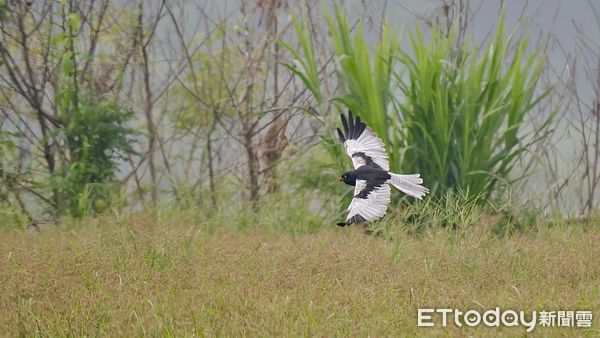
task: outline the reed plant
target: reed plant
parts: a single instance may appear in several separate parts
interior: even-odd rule
[[[321,89],[317,60],[311,31],[306,19],[295,19],[295,27],[303,55],[286,45],[295,60],[295,65],[287,65],[302,81],[321,105],[325,99],[340,103],[339,110],[349,109],[360,115],[386,144],[392,172],[420,172],[435,195],[442,196],[448,191],[462,191],[483,201],[527,174],[513,170],[519,159],[544,131],[549,128],[551,113],[543,125],[534,128],[528,125],[527,115],[549,93],[538,88],[546,57],[545,51],[540,46],[531,46],[528,38],[518,34],[505,34],[504,19],[502,15],[490,42],[477,46],[465,39],[458,41],[455,33],[445,34],[434,28],[426,38],[418,28],[408,34],[409,46],[407,50],[401,50],[398,37],[384,22],[381,35],[372,47],[365,41],[361,21],[354,27],[349,24],[342,8],[336,5],[334,15],[325,14],[334,55],[338,86],[342,90],[328,97]],[[334,133],[326,133],[327,147],[333,147]],[[338,118],[335,113],[329,118],[333,121]],[[339,158],[341,152],[329,152]]]

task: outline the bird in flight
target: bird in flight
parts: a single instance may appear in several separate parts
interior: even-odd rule
[[[343,130],[337,128],[338,134],[345,147],[347,154],[351,157],[355,170],[343,173],[339,180],[354,187],[354,196],[348,208],[348,213],[345,221],[336,225],[343,226],[367,222],[383,217],[390,202],[391,190],[389,184],[408,195],[420,199],[430,191],[422,185],[423,181],[418,174],[402,175],[389,172],[389,163],[383,142],[357,115],[354,120],[353,113],[349,111],[347,120],[345,115],[341,114]]]

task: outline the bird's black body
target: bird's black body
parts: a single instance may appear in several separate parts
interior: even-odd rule
[[[356,169],[356,170],[344,173],[341,177],[343,182],[349,185],[354,186],[356,185],[356,180],[363,180],[367,182],[367,187],[354,197],[361,198],[367,198],[368,194],[375,188],[384,184],[391,178],[391,175],[386,171],[376,164],[367,164]]]

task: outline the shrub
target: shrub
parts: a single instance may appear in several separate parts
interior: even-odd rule
[[[132,112],[107,99],[95,100],[80,96],[79,109],[71,111],[68,126],[61,131],[62,137],[66,141],[69,157],[52,176],[50,186],[58,191],[60,198],[59,213],[75,217],[79,217],[101,211],[112,204],[120,183],[114,178],[119,160],[124,160],[128,154],[134,153],[132,146],[134,136],[138,133],[125,125],[133,116]]]
[[[407,73],[398,79],[403,96],[399,98],[402,121],[402,140],[405,151],[401,165],[403,172],[420,171],[425,181],[435,185],[434,190],[439,196],[449,190],[463,189],[471,196],[489,197],[502,184],[508,185],[512,184],[510,175],[514,165],[533,140],[530,135],[525,134],[526,115],[546,95],[536,90],[545,60],[545,54],[537,47],[527,57],[528,39],[514,40],[513,36],[505,37],[502,17],[497,27],[495,38],[484,47],[482,53],[465,42],[455,43],[453,33],[447,38],[434,29],[427,44],[418,29],[410,38],[411,52],[399,52],[399,58]]]

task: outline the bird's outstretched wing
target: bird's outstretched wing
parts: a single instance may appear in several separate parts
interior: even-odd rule
[[[357,180],[355,187],[354,196],[348,208],[348,213],[345,222],[336,224],[340,226],[346,226],[351,224],[367,222],[380,218],[386,214],[387,208],[390,202],[391,190],[390,186],[386,183],[371,183],[364,180]]]
[[[341,118],[344,130],[337,128],[338,134],[346,149],[347,154],[351,157],[355,169],[367,164],[376,164],[386,171],[390,169],[387,155],[383,141],[357,116],[355,120],[353,117],[353,112],[348,111],[348,121],[342,113]]]

